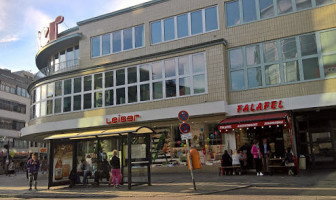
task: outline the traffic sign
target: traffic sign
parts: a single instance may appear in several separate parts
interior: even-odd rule
[[[189,133],[191,128],[190,125],[191,124],[186,123],[182,123],[180,126],[180,130],[182,134],[184,134]]]
[[[186,111],[183,110],[179,112],[178,115],[178,119],[181,121],[187,121],[189,118],[189,113]]]
[[[193,139],[192,138],[192,133],[189,133],[185,134],[181,134],[181,140]]]

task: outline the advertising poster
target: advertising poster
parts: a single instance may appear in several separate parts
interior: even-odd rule
[[[70,172],[72,168],[73,158],[73,145],[71,144],[57,144],[56,146],[55,144],[54,157],[53,176],[53,182],[55,182],[68,181],[69,179]]]

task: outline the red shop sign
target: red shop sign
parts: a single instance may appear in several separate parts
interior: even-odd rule
[[[272,110],[281,109],[283,108],[282,100],[278,100],[280,101],[271,101],[261,102],[257,104],[253,104],[238,105],[237,107],[237,111],[238,113],[243,112],[251,112],[267,110],[272,109]]]
[[[219,129],[221,132],[227,129],[245,128],[256,127],[264,126],[281,125],[285,124],[285,120],[283,119],[279,120],[275,120],[261,121],[257,122],[241,123],[231,124],[225,125],[221,125],[220,124]]]

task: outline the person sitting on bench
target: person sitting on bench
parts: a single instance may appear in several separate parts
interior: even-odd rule
[[[225,150],[223,155],[222,156],[222,167],[231,167],[232,165],[232,159],[230,155],[229,155],[227,150]],[[227,171],[229,175],[232,171],[232,168],[228,169],[225,169],[226,173]]]
[[[295,167],[293,155],[291,151],[291,147],[289,147],[288,146],[287,151],[285,155],[285,166],[290,167],[288,171],[288,175],[296,175],[296,169]]]
[[[80,176],[83,176],[83,185],[86,185],[87,183],[87,177],[92,175],[92,173],[90,169],[91,169],[91,166],[87,163],[85,159],[82,159],[80,164],[77,169],[77,182],[80,183]]]

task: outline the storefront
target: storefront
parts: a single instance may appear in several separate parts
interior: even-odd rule
[[[59,185],[65,185],[70,183],[69,176],[72,170],[76,170],[82,159],[85,159],[87,163],[91,166],[91,172],[95,177],[94,181],[99,185],[99,180],[105,179],[108,181],[110,176],[109,161],[112,156],[112,150],[118,150],[121,163],[120,167],[122,176],[122,182],[128,182],[128,189],[135,185],[142,184],[151,184],[151,175],[150,166],[152,162],[150,149],[151,137],[155,132],[150,128],[141,126],[143,127],[133,127],[117,129],[97,130],[75,133],[59,134],[48,137],[45,139],[50,141],[49,174],[48,188]]]

